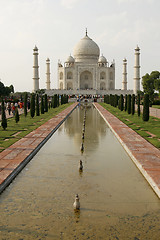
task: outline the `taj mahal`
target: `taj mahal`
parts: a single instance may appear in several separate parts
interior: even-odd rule
[[[100,54],[100,49],[98,45],[88,36],[87,29],[85,35],[75,46],[73,52],[73,57],[71,54],[62,65],[59,59],[58,64],[58,89],[51,90],[50,85],[50,60],[48,57],[46,60],[46,92],[48,95],[52,95],[56,93],[61,94],[65,93],[68,94],[118,94],[130,94],[134,93],[137,94],[137,91],[140,90],[140,62],[139,60],[140,50],[138,46],[135,49],[135,55],[134,76],[133,80],[134,84],[134,90],[127,90],[127,61],[125,57],[123,60],[123,67],[122,86],[122,90],[115,90],[115,64],[114,59],[110,64],[107,60],[106,57]],[[33,91],[36,92],[39,88],[39,77],[38,54],[38,49],[36,46],[33,50],[34,59],[33,72]]]

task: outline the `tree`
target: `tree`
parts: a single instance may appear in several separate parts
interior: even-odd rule
[[[54,103],[53,107],[56,108],[57,106],[57,94],[55,94],[54,97]]]
[[[48,112],[48,101],[47,94],[45,94],[44,97],[44,104],[45,112]]]
[[[114,107],[117,107],[118,103],[118,95],[116,93],[114,96]]]
[[[4,95],[5,88],[4,84],[0,81],[0,97],[4,96],[3,93]]]
[[[41,114],[44,114],[44,103],[43,96],[41,96]]]
[[[33,92],[31,95],[31,105],[30,112],[32,119],[35,115],[35,95]]]
[[[27,104],[28,94],[26,92],[24,95],[24,112],[25,118],[27,115]]]
[[[36,98],[36,116],[40,116],[39,103],[39,95],[37,93]]]
[[[15,114],[15,120],[17,124],[19,121],[19,116],[18,107],[16,107]]]
[[[135,112],[135,96],[136,95],[132,94],[131,105],[131,112],[133,116]]]
[[[137,97],[137,113],[139,117],[140,115],[140,94],[138,94]]]
[[[124,101],[123,94],[121,94],[120,97],[119,102],[120,100],[120,110],[123,111],[124,109]]]
[[[2,123],[1,124],[4,130],[7,128],[7,121],[5,111],[4,102],[2,98]]]
[[[143,111],[143,121],[148,121],[149,119],[149,95],[147,94],[144,95]]]
[[[9,95],[11,92],[11,88],[7,86],[5,87],[3,83],[0,81],[0,97],[5,96],[9,96]]]
[[[128,114],[131,114],[131,97],[130,93],[127,97],[127,110]]]
[[[64,103],[63,95],[61,95],[61,105],[65,104]]]
[[[127,93],[125,96],[125,111],[127,111]]]
[[[57,96],[57,106],[59,106],[59,93]]]
[[[148,74],[148,73],[142,77],[142,85],[144,90],[144,94],[145,93],[149,95],[149,100],[152,104],[154,97],[154,91],[157,90],[159,91],[160,74],[160,72],[158,71],[152,71],[151,74]]]

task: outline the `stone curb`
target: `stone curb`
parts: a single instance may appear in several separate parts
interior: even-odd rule
[[[97,103],[93,103],[93,104],[105,121],[109,127],[115,135],[125,150],[128,154],[139,170],[145,178],[152,188],[159,198],[160,198],[160,184],[157,184],[154,179],[155,178],[151,177],[149,173],[145,170],[143,166],[139,161],[134,155],[131,150],[127,145],[125,141],[123,141],[120,135],[113,129],[112,125],[105,117],[99,108],[99,106],[103,108],[103,111],[108,112],[107,110],[98,104]],[[121,121],[109,112],[109,114],[116,118],[118,124],[118,122],[119,122],[123,123]],[[135,132],[134,133],[138,135],[138,137],[142,139],[142,141],[146,142],[147,141],[144,139],[139,135]],[[126,125],[124,123],[125,127],[125,131],[128,131],[126,130],[131,129]],[[147,142],[149,144],[157,151],[157,149],[160,153],[160,151],[153,146],[149,143]]]
[[[56,127],[45,137],[31,153],[15,168],[11,173],[0,185],[0,195],[4,190],[13,180],[21,171],[31,160],[37,153],[42,147],[49,139],[54,133],[62,124],[74,110],[78,105],[78,103],[76,103],[66,108],[71,108],[71,111],[65,116],[64,117]],[[65,109],[57,115],[55,117],[63,113],[66,109]],[[8,147],[11,148],[12,148],[12,146]],[[49,122],[51,120],[50,118]],[[34,132],[36,130],[35,128]],[[45,124],[48,122],[44,123]]]

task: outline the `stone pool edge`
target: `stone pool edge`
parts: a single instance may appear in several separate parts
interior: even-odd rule
[[[3,168],[4,171],[9,170],[7,175],[6,171],[1,177],[1,170],[0,173],[0,181],[1,179],[0,188],[0,195],[4,190],[13,180],[22,170],[31,160],[37,153],[41,148],[49,139],[54,133],[62,124],[75,109],[78,105],[78,103],[73,103],[72,105],[65,109],[61,112],[36,129],[34,130],[26,136],[18,141],[2,152],[0,154],[0,164],[2,159],[3,162],[7,161],[6,162],[6,167]],[[26,145],[24,147],[22,146],[24,142],[30,140],[30,138],[36,139],[36,140],[40,139],[36,144],[35,146],[33,142],[33,147],[28,146],[28,149]],[[13,150],[19,150],[20,154],[11,159],[10,155]],[[49,131],[46,127],[47,123],[50,128],[51,124],[49,124],[52,120],[57,124]],[[42,136],[43,135],[45,137],[38,137],[37,135],[37,139],[34,136],[35,134],[36,136],[36,132],[41,133],[38,135]],[[47,134],[45,134],[45,133],[46,128],[47,130]],[[44,129],[40,130],[45,125]],[[29,150],[27,155],[26,151]],[[58,118],[58,123],[57,121]],[[24,155],[23,153],[24,150]],[[8,158],[6,157],[9,156]]]
[[[152,188],[159,198],[160,198],[160,179],[158,184],[157,184],[153,177],[150,175],[148,171],[144,169],[143,164],[137,159],[132,150],[128,147],[126,142],[123,140],[122,139],[119,133],[113,128],[111,123],[107,120],[103,114],[108,112],[108,113],[114,117],[114,121],[116,119],[118,124],[118,122],[122,123],[121,121],[112,114],[109,112],[107,110],[97,103],[93,103],[93,104],[97,110],[103,118],[116,137],[119,141],[123,147],[137,167]],[[139,135],[134,131],[128,127],[128,126],[123,123],[125,126],[125,131],[130,130],[131,130],[135,133],[134,134],[138,136],[139,139],[140,137],[145,144],[146,142],[146,140]],[[151,145],[153,149],[154,149],[160,153],[160,151],[157,149],[152,145],[148,142],[146,143],[150,145]],[[101,108],[101,109],[98,107],[99,105]],[[102,108],[103,112],[101,110]],[[150,167],[149,165],[148,168]]]

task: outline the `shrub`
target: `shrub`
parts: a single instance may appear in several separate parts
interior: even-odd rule
[[[140,94],[138,94],[137,97],[137,113],[139,117],[140,115]]]
[[[120,100],[120,110],[123,111],[124,109],[124,99],[122,93],[120,96],[119,102]]]
[[[4,130],[7,128],[7,121],[5,111],[4,102],[2,98],[2,123],[1,124]]]
[[[127,110],[128,114],[131,114],[131,97],[130,93],[127,97]]]
[[[44,114],[44,103],[43,96],[41,96],[41,114]]]
[[[135,96],[136,95],[132,94],[131,107],[131,112],[133,116],[135,112]]]
[[[15,119],[16,123],[18,123],[20,118],[19,115],[18,108],[16,107],[15,115]]]
[[[36,98],[36,116],[40,116],[39,103],[39,95],[37,93]]]
[[[44,106],[45,112],[48,112],[48,101],[47,94],[45,94],[44,97]]]
[[[32,119],[35,115],[35,95],[33,92],[31,95],[31,105],[30,112]]]
[[[24,95],[24,112],[25,118],[27,115],[27,104],[28,94],[26,92]]]
[[[125,96],[125,111],[127,111],[127,93]]]
[[[148,121],[149,119],[149,95],[147,94],[145,94],[144,97],[143,112],[143,119],[142,117],[143,121]]]

